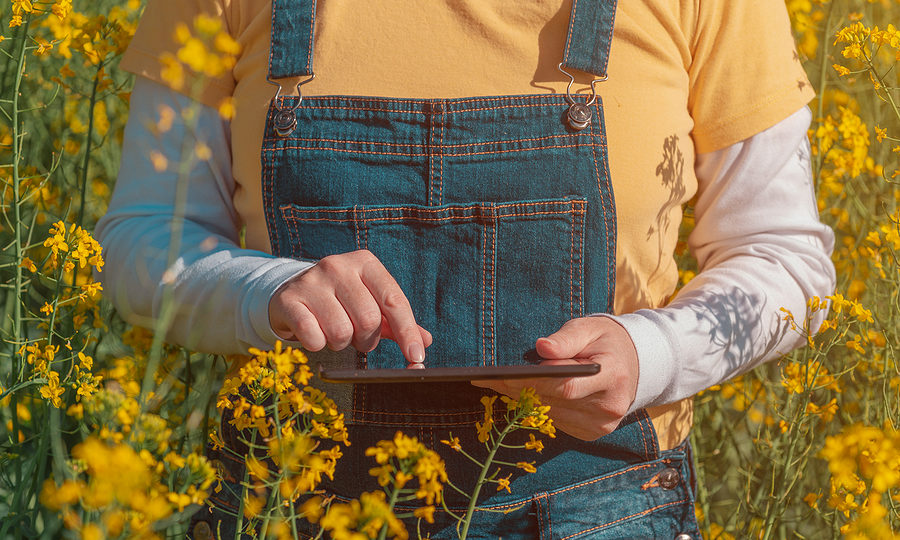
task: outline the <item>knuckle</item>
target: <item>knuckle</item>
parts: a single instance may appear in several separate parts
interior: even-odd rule
[[[331,255],[320,259],[317,263],[315,267],[322,271],[328,273],[335,271],[340,265],[340,261],[337,255]]]
[[[393,309],[405,307],[407,305],[407,300],[405,296],[400,290],[394,290],[390,291],[384,295],[383,300],[384,305],[389,309]]]
[[[341,345],[345,346],[349,343],[353,336],[353,326],[348,322],[346,323],[337,323],[332,325],[329,329],[329,342],[330,342],[336,345]]]
[[[380,327],[381,323],[381,312],[378,310],[365,310],[358,314],[358,318],[360,330],[367,333],[371,332]]]

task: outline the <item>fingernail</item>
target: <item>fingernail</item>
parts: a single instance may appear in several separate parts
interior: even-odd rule
[[[424,349],[421,343],[415,342],[408,347],[408,355],[407,357],[410,362],[418,363],[422,363],[424,361],[425,353]]]
[[[423,363],[408,363],[406,367],[408,369],[425,369],[425,367]]]

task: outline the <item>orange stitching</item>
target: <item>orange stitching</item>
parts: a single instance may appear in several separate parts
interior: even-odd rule
[[[644,432],[643,422],[643,418],[638,421],[639,429],[640,427],[642,437],[641,437],[644,448],[645,454],[645,458],[649,456],[649,452],[647,448],[647,441],[646,436]]]
[[[494,111],[502,109],[514,109],[543,107],[550,108],[563,105],[561,103],[550,102],[546,103],[496,105],[488,107],[482,107],[463,109],[459,109],[446,111],[447,114],[451,114],[469,112],[490,111]],[[424,116],[426,112],[408,109],[397,109],[362,107],[334,106],[328,106],[328,110],[362,111],[367,112],[386,112],[412,114]],[[298,108],[298,110],[312,110],[326,107],[317,105],[311,101],[325,99],[324,95],[323,97],[314,97],[304,98],[303,102]],[[297,96],[285,96],[285,101],[295,101]],[[366,98],[360,101],[365,102],[379,101]],[[563,97],[560,93],[559,97]]]
[[[547,503],[548,505],[548,526],[550,539],[552,540],[553,536],[552,529],[552,524],[553,520],[552,515],[552,502],[548,495]]]
[[[417,146],[425,146],[428,156],[428,165],[429,169],[428,178],[428,203],[429,205],[433,204],[434,188],[434,149],[433,145],[434,139],[434,114],[432,117],[428,119],[428,145],[414,145]]]
[[[570,232],[570,266],[569,270],[570,274],[570,318],[574,318],[574,274],[575,270],[574,249],[574,238],[576,225],[574,215],[572,225]]]
[[[653,463],[643,463],[605,476],[582,482],[566,488],[561,489],[557,491],[550,492],[550,495],[555,495],[559,494],[595,483],[624,474],[634,471],[657,466]],[[667,459],[664,463],[668,463]]]
[[[573,36],[573,32],[575,16],[575,13],[577,9],[577,0],[573,0],[572,11],[570,15],[570,23],[568,31],[565,50],[564,55],[564,62],[567,62],[571,43]]]
[[[534,497],[533,501],[537,504],[538,508],[536,513],[537,517],[539,532],[539,539],[543,540],[544,536],[543,517],[542,497]]]
[[[543,100],[555,97],[562,98],[562,94],[539,94],[535,95],[519,95],[495,97],[486,96],[482,97],[464,98],[447,100],[447,103],[453,104],[483,102],[509,101],[513,99],[517,101],[526,101]],[[386,98],[365,96],[355,98],[361,102],[386,103],[393,103],[415,105],[421,105],[434,102],[434,100],[428,100],[409,98]],[[337,101],[346,100],[348,96],[311,96],[308,100]]]
[[[432,218],[409,216],[398,216],[394,217],[381,217],[367,220],[376,222],[389,221],[434,222],[453,220],[466,221],[470,221],[480,218],[477,216],[452,216],[437,218]],[[301,218],[290,216],[285,218],[290,221],[303,222],[321,222],[344,223],[352,223],[354,219],[320,218]],[[524,217],[544,215],[565,215],[569,213],[563,211],[547,211],[543,212],[521,213],[509,213],[496,216],[497,217]]]
[[[407,414],[412,414],[416,416],[454,416],[473,415],[476,420],[483,411],[480,411],[476,409],[472,409],[470,412],[454,412],[432,413],[419,412],[411,413],[404,413]],[[350,412],[357,412],[367,414],[393,414],[397,411],[376,411],[365,409],[350,408]]]
[[[312,67],[311,63],[313,44],[314,25],[316,8],[316,3],[317,2],[313,1],[312,5],[310,25],[309,35],[308,50],[306,69],[312,74]]]
[[[609,216],[610,208],[606,201],[606,197],[601,182],[601,177],[596,154],[596,145],[592,143],[591,150],[594,164],[598,190],[603,208],[603,215],[605,224],[603,232],[604,236],[604,240],[607,248],[606,251],[607,265],[614,265],[614,255],[610,253],[609,235],[608,231],[609,225]],[[611,305],[613,301],[609,276],[608,274],[606,278],[607,290],[607,306]],[[590,126],[592,141],[594,141],[594,123],[591,121]],[[598,118],[602,118],[599,115],[599,107],[598,110]]]
[[[487,247],[487,232],[486,228],[482,228],[482,277],[481,300],[481,321],[482,347],[482,355],[481,366],[487,366],[486,327],[486,295],[487,257],[486,253]]]
[[[438,186],[438,197],[437,204],[442,204],[443,171],[444,143],[444,126],[446,122],[444,117],[444,113],[442,108],[441,117],[441,127],[439,144],[440,154],[440,164]]]
[[[287,150],[317,150],[350,153],[385,155],[395,155],[411,157],[427,157],[427,153],[415,153],[393,152],[384,152],[365,150],[354,150],[334,148],[322,147],[324,148],[308,146],[287,146],[270,150],[268,150],[273,152]]]
[[[609,268],[607,282],[607,293],[608,303],[610,307],[613,305],[614,295],[613,285],[615,281],[615,247],[616,237],[610,235],[610,230],[617,230],[617,224],[612,217],[615,212],[615,204],[612,184],[609,177],[608,164],[608,156],[605,164],[604,162],[603,174],[607,188],[607,193],[609,200],[609,211],[604,213],[606,224],[604,235],[606,239],[608,264]],[[600,108],[600,101],[595,103],[595,108],[597,112],[598,118],[602,118],[602,112]],[[601,137],[603,148],[606,148],[605,130],[601,130]]]
[[[688,500],[687,498],[680,500],[662,504],[644,511],[627,516],[621,518],[601,525],[596,526],[562,538],[561,540],[566,540],[582,534],[604,528],[631,518],[641,516],[672,505],[682,504]]]
[[[492,233],[493,235],[491,249],[491,274],[490,285],[491,289],[490,306],[490,335],[491,365],[496,365],[496,341],[494,315],[495,313],[495,292],[496,270],[496,260],[498,216],[495,216],[492,225]]]
[[[535,142],[563,138],[571,138],[588,137],[589,139],[590,134],[585,132],[577,132],[571,134],[551,135],[540,137],[509,139],[493,141],[484,141],[446,145],[441,146],[445,148],[457,148],[479,146],[497,144],[507,144],[525,142]],[[398,147],[412,147],[425,148],[431,145],[410,142],[408,143],[397,143],[362,140],[349,140],[309,137],[287,137],[279,140],[286,141],[315,142],[324,142],[346,144],[367,144],[375,146]],[[429,130],[433,129],[433,125]]]
[[[392,426],[432,426],[436,427],[447,426],[453,426],[472,425],[475,421],[459,422],[435,422],[429,423],[421,421],[407,421],[403,422],[397,421],[385,421],[373,420],[361,417],[360,422],[365,422],[366,424]],[[380,412],[372,411],[370,412],[363,412],[359,414],[393,414],[393,411],[388,411]]]
[[[563,214],[573,212],[580,215],[585,212],[586,200],[574,199],[571,200],[529,201],[513,202],[498,204],[491,204],[491,207],[496,209],[500,208],[521,207],[527,208],[549,206],[558,206],[562,207],[557,213]],[[468,204],[453,205],[446,208],[402,206],[387,206],[364,208],[360,212],[365,213],[399,210],[407,210],[419,212],[435,213],[457,209],[464,209],[487,208],[488,206],[481,204]],[[287,204],[280,206],[281,210],[288,210],[292,213],[308,213],[325,212],[341,213],[347,210],[330,210],[321,207],[309,208],[300,208]],[[575,203],[580,208],[574,209],[571,203]],[[515,214],[501,214],[502,217]]]
[[[277,7],[277,0],[273,0],[272,5],[272,9],[270,33],[270,49],[269,53],[267,71],[267,75],[271,76],[272,70],[272,60],[274,49],[275,20],[275,16]],[[274,102],[274,98],[270,101]]]
[[[579,249],[578,253],[579,263],[576,267],[578,274],[578,316],[584,316],[584,245],[585,223],[585,217],[582,213],[578,228],[579,240]]]
[[[359,154],[388,155],[411,157],[427,157],[428,153],[392,152],[388,152],[369,150],[355,150],[325,147],[299,146],[287,146],[276,149],[263,150],[271,152],[286,150],[315,150]],[[549,149],[576,148],[581,145],[557,145],[539,146],[527,148],[518,148],[488,151],[451,153],[449,155],[458,156],[492,155],[517,152],[545,150]],[[595,145],[592,146],[600,146],[605,148],[605,145]]]

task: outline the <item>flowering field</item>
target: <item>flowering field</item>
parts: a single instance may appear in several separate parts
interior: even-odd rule
[[[304,496],[340,468],[341,446],[348,434],[330,398],[308,385],[312,374],[299,350],[260,351],[237,373],[224,376],[228,359],[195,353],[162,342],[163,317],[154,328],[129,327],[102,300],[103,253],[91,234],[108,201],[117,169],[131,81],[116,65],[134,30],[142,5],[139,0],[0,0],[0,248],[0,462],[0,538],[183,538],[191,513],[211,494],[226,488],[218,464],[202,456],[205,442],[222,443],[215,429],[223,409],[254,451],[232,456],[247,463],[247,473],[237,481],[240,526],[277,538],[292,538],[299,520],[312,520],[335,538],[417,537],[391,511],[396,500],[421,501],[415,517],[428,522],[453,479],[446,476],[441,454],[470,451],[453,439],[434,449],[401,434],[370,449],[372,473],[384,488],[345,505]],[[805,313],[783,313],[787,325],[809,338],[809,347],[698,395],[693,440],[698,466],[697,514],[708,538],[889,538],[900,535],[900,171],[900,32],[888,22],[900,20],[899,0],[787,0],[801,57],[817,93],[809,136],[821,218],[835,228],[838,289],[832,297],[813,300]],[[555,429],[538,397],[526,392],[517,400],[485,401],[485,420],[477,428],[485,448],[472,453],[473,466],[482,471],[467,514],[459,516],[463,538],[468,515],[477,510],[479,490],[509,490],[507,470],[534,468],[530,462],[502,463],[493,454],[512,430],[529,431],[525,448],[539,452]],[[184,68],[213,74],[229,67],[236,49],[216,21],[203,19],[176,30],[184,49],[167,61],[166,76],[176,84]],[[821,329],[807,327],[810,313],[831,310]],[[493,407],[507,408],[507,423],[494,423]],[[683,282],[693,276],[692,263],[684,253]],[[209,159],[200,145],[184,161]],[[180,165],[158,161],[159,169]],[[303,505],[287,504],[303,496]]]

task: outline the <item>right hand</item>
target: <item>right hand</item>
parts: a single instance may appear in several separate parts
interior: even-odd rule
[[[424,360],[425,350],[432,342],[431,334],[417,324],[407,298],[395,280],[376,257],[368,249],[324,257],[313,267],[289,281],[279,288],[270,300],[268,309],[270,326],[281,339],[299,341],[308,351],[320,351],[327,345],[331,350],[342,350],[351,344],[358,352],[371,352],[382,337],[396,341],[408,362],[420,365]]]

